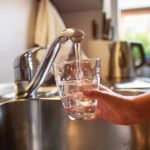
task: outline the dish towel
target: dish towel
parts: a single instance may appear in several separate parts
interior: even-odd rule
[[[37,44],[39,46],[43,46],[49,44],[51,44],[54,40],[60,33],[60,32],[66,28],[65,23],[64,25],[63,19],[62,19],[54,5],[48,0],[40,0],[40,2],[37,17],[36,23],[35,36],[35,44]],[[61,49],[58,54],[55,60],[55,62],[59,62],[68,59],[72,45],[73,44],[69,41],[68,40],[61,48]]]
[[[52,3],[48,0],[41,0],[39,5],[39,9],[38,11],[36,24],[35,35],[35,44],[42,46],[47,45],[45,44],[51,43],[62,30],[66,28],[64,23],[57,10]]]

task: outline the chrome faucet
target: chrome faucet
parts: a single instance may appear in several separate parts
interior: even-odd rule
[[[60,33],[60,34],[54,41],[51,45],[47,44],[49,45],[34,48],[30,49],[26,52],[16,58],[14,62],[15,86],[16,84],[16,97],[21,98],[29,98],[27,97],[35,98],[37,89],[39,88],[45,79],[60,49],[62,44],[66,42],[68,40],[70,40],[74,43],[72,44],[79,43],[83,40],[85,35],[83,31],[79,29],[73,28],[69,28],[64,30]],[[45,56],[39,66],[33,65],[37,63],[34,63],[34,54],[42,49],[46,49],[47,51],[46,55]]]

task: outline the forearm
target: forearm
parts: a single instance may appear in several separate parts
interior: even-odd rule
[[[138,123],[142,123],[150,121],[150,94],[145,94],[138,96],[134,98],[131,100],[129,100],[128,110],[127,115],[128,115],[128,119],[129,123],[134,123],[134,124]]]
[[[96,90],[84,92],[84,95],[90,98],[94,99],[98,99],[98,104],[96,113],[95,118],[98,119],[103,119],[110,122],[117,124],[129,125],[130,124],[137,124],[146,122],[150,121],[150,93],[131,98],[129,98],[113,92],[106,88],[105,90],[103,87],[103,90]]]

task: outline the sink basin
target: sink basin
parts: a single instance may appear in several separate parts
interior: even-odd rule
[[[126,126],[120,125],[115,125],[101,120],[83,121],[70,121],[66,115],[63,108],[60,100],[22,100],[15,100],[4,103],[0,105],[0,149],[3,150],[59,150],[101,150],[145,150],[150,149],[150,127],[149,123],[141,125]]]

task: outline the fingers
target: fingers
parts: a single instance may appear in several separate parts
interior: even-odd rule
[[[82,92],[85,88],[85,90],[89,89],[88,90],[92,89],[91,90],[94,88],[97,88],[98,87],[97,84],[85,83],[87,84],[83,84],[78,86]]]
[[[101,99],[107,96],[103,91],[97,90],[89,90],[91,91],[87,90],[82,92],[84,93],[83,94],[88,97],[94,99]]]
[[[106,87],[101,84],[99,84],[99,90],[103,91],[107,91],[111,92],[111,90],[110,89]]]

